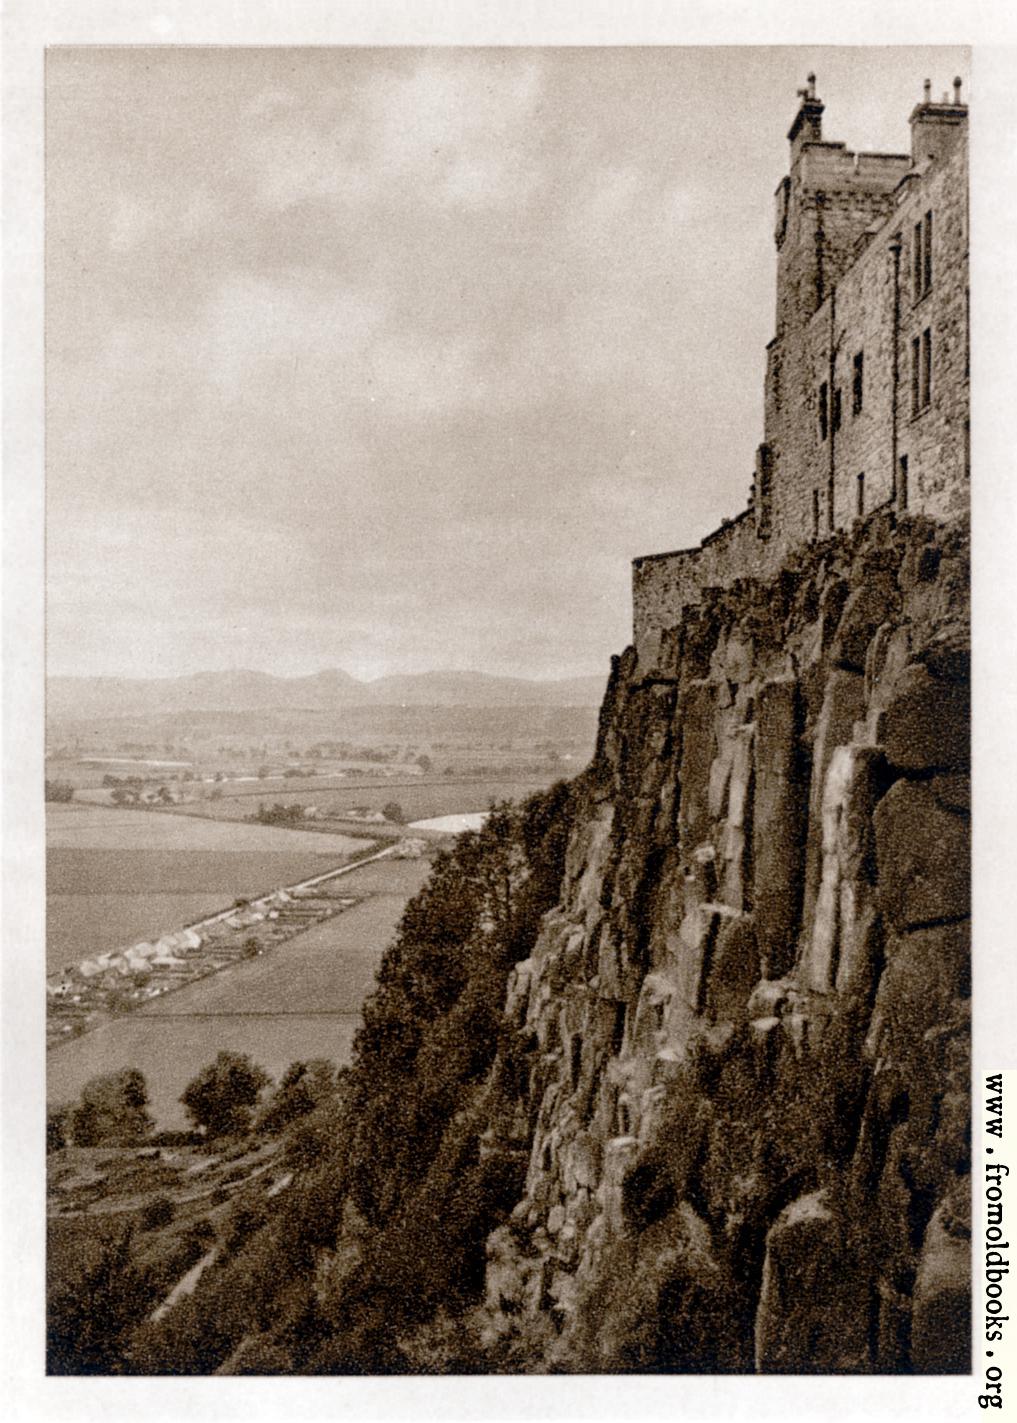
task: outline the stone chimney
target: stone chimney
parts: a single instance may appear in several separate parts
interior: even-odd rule
[[[798,90],[800,106],[787,136],[791,144],[791,162],[793,166],[804,144],[822,141],[822,117],[825,107],[815,92],[816,76],[811,72],[807,77],[807,87]]]
[[[961,80],[958,76],[953,82],[953,101],[945,94],[940,102],[933,102],[931,96],[931,82],[926,78],[922,102],[916,106],[910,117],[912,140],[912,164],[916,167],[928,161],[935,161],[952,148],[967,118],[968,106],[961,102]]]

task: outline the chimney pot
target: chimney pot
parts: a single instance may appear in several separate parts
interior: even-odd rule
[[[929,103],[931,100],[931,80],[927,78],[924,81],[923,87],[924,95],[924,102]]]
[[[954,95],[954,103],[958,105],[961,103],[961,92],[962,80],[960,76],[956,76],[953,81]]]

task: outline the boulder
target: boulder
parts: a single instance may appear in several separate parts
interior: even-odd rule
[[[811,917],[819,887],[822,863],[822,808],[827,771],[835,749],[851,742],[855,723],[864,713],[864,679],[860,674],[836,668],[826,681],[822,706],[813,735],[813,759],[809,798],[809,813],[806,849],[806,869],[804,911],[806,919]]]
[[[895,580],[889,572],[881,571],[866,580],[849,595],[843,611],[831,651],[833,665],[848,667],[857,672],[865,668],[867,650],[878,628],[893,614],[899,601],[899,596]]]
[[[760,975],[758,947],[754,923],[750,915],[739,915],[722,921],[719,929],[707,985],[707,1013],[715,1019],[745,1020],[748,999]]]
[[[970,765],[970,690],[967,683],[937,679],[925,666],[915,663],[905,668],[896,679],[880,723],[880,735],[888,760],[895,767],[906,772],[934,770],[964,770]]]
[[[800,1197],[783,1210],[767,1235],[761,1289],[755,1327],[756,1372],[809,1374],[863,1370],[868,1360],[867,1325],[868,1288],[844,1240],[842,1227],[827,1205],[824,1193],[819,1191]]]
[[[801,707],[797,682],[791,679],[768,681],[760,689],[756,705],[755,766],[752,826],[753,910],[763,970],[769,976],[778,976],[788,970],[794,958],[794,939],[802,895],[802,845],[805,833],[805,796],[799,742]]]
[[[898,781],[876,807],[875,824],[879,904],[893,927],[900,929],[964,917],[970,913],[970,840],[967,819],[944,808],[927,784]]]
[[[716,751],[714,689],[708,682],[692,683],[682,696],[678,714],[682,729],[682,751],[680,772],[681,792],[680,823],[683,844],[694,846],[708,839],[710,832],[709,794],[710,772]]]
[[[933,1214],[925,1235],[915,1285],[912,1319],[912,1362],[918,1373],[967,1374],[971,1368],[971,1249],[969,1233],[951,1228],[950,1212],[941,1204]]]

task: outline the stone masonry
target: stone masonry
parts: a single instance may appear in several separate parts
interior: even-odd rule
[[[932,103],[929,86],[911,116],[911,155],[855,153],[822,138],[822,107],[811,75],[790,131],[790,172],[778,187],[775,238],[777,248],[776,333],[766,353],[764,440],[758,450],[750,506],[692,549],[638,557],[633,566],[634,639],[643,667],[655,665],[662,635],[709,586],[728,587],[740,578],[773,576],[791,549],[832,536],[881,509],[951,520],[967,513],[970,477],[967,112],[956,80],[952,100]]]

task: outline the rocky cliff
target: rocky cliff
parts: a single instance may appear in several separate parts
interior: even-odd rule
[[[854,533],[798,553],[773,580],[710,590],[665,636],[650,668],[631,649],[615,662],[601,717],[598,746],[570,842],[562,901],[545,919],[533,952],[510,976],[505,1040],[494,1072],[502,1090],[482,1150],[528,1161],[525,1189],[508,1222],[489,1237],[484,1307],[474,1319],[499,1367],[533,1369],[807,1372],[964,1371],[969,1365],[969,639],[967,530],[879,514]]]

